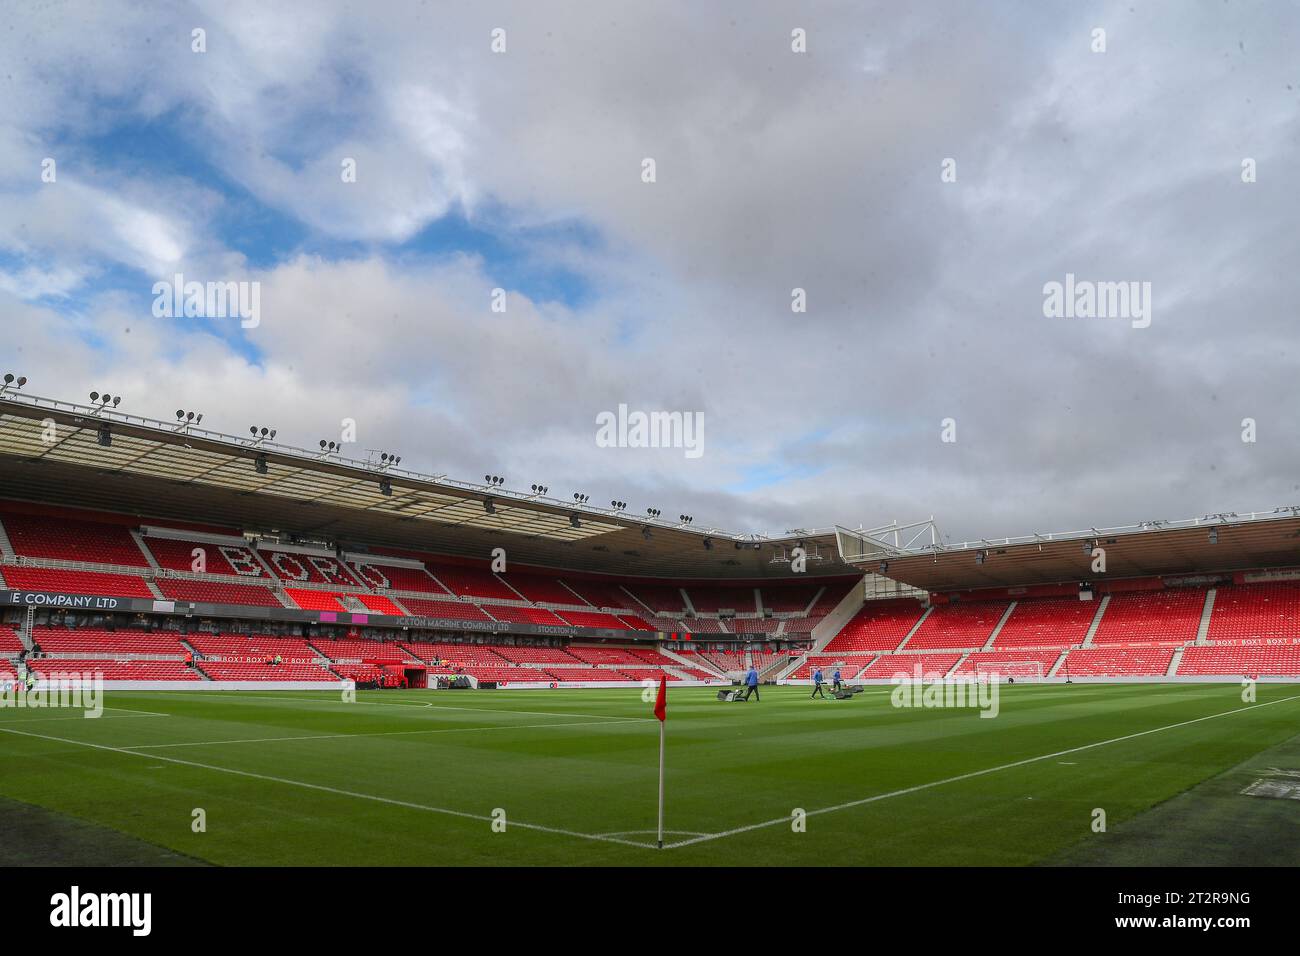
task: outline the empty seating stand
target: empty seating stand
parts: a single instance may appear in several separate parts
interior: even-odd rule
[[[490,571],[467,567],[430,563],[428,567],[431,574],[454,595],[490,601],[516,602],[522,600],[521,595]]]
[[[51,679],[57,675],[96,675],[104,681],[194,681],[201,680],[200,675],[192,668],[180,661],[140,660],[120,660],[96,658],[84,659],[58,657],[32,661],[29,666],[38,676]]]
[[[292,663],[284,662],[277,664],[261,661],[204,660],[197,662],[199,668],[213,681],[338,681],[338,676],[321,663]]]
[[[170,600],[193,603],[225,604],[239,606],[255,606],[280,607],[281,603],[268,585],[217,582],[204,580],[186,580],[170,578],[159,578],[155,583],[161,593]]]
[[[360,582],[335,557],[321,554],[283,551],[271,549],[259,549],[260,557],[286,586],[301,583],[355,587],[361,587]]]
[[[758,613],[754,587],[712,587],[701,585],[689,585],[686,590],[696,611],[702,613],[716,613],[724,609],[740,613]]]
[[[310,645],[333,661],[386,661],[417,663],[415,655],[399,642],[358,639],[345,639],[339,640],[319,638],[311,638]]]
[[[620,630],[626,630],[626,625],[617,616],[594,611],[588,612],[568,610],[558,610],[554,612],[567,623],[576,627],[601,628]]]
[[[404,597],[401,601],[411,614],[424,617],[457,620],[491,621],[490,617],[474,604],[464,602],[432,600]]]
[[[587,603],[597,608],[625,609],[634,611],[639,609],[638,603],[617,584],[578,579],[565,579],[564,583]]]
[[[257,635],[193,633],[185,635],[186,642],[206,658],[217,657],[228,660],[252,662],[261,661],[278,656],[287,663],[316,663],[320,661],[319,655],[301,638]]]
[[[543,608],[503,605],[486,605],[482,607],[491,617],[499,621],[536,624],[563,627],[566,622],[557,616],[556,612]]]
[[[116,655],[125,654],[163,656],[181,659],[187,653],[181,643],[181,635],[174,631],[106,630],[88,627],[77,628],[35,627],[32,638],[42,653],[68,655]]]
[[[969,675],[997,675],[1005,677],[1042,677],[1047,675],[1062,653],[1060,649],[1027,648],[1023,649],[1000,649],[969,654],[952,672],[952,676]]]
[[[39,568],[6,566],[3,570],[4,578],[11,589],[101,596],[154,598],[143,577],[127,574],[72,570],[56,568]]]
[[[994,640],[994,648],[1068,646],[1082,643],[1097,612],[1097,601],[1080,601],[1077,597],[1053,599],[1028,599],[1019,601]]]
[[[1300,582],[1277,582],[1223,587],[1217,591],[1211,616],[1207,638],[1210,642],[1234,642],[1268,640],[1300,640]]]
[[[28,557],[145,568],[149,562],[132,537],[128,525],[43,515],[0,512],[0,521],[7,532],[16,554]]]
[[[984,645],[1009,605],[1009,601],[973,601],[937,605],[907,643],[905,650],[942,649],[978,649]]]
[[[143,538],[147,548],[161,568],[181,572],[215,574],[269,580],[270,576],[249,547],[230,544],[219,544],[149,535]],[[197,550],[199,557],[194,556]]]
[[[914,600],[901,603],[891,602],[882,603],[867,602],[827,645],[826,652],[881,651],[894,651],[923,614],[923,610]]]
[[[532,602],[559,605],[583,605],[587,603],[567,588],[556,578],[543,575],[520,572],[510,572],[501,576],[507,585],[519,593],[513,598],[518,601],[518,595]]]
[[[423,568],[413,568],[405,566],[388,565],[378,562],[348,561],[348,567],[352,574],[365,585],[376,590],[410,591],[420,593],[444,595],[450,593],[443,587]]]
[[[1103,615],[1093,639],[1093,645],[1140,643],[1181,644],[1195,639],[1204,607],[1206,593],[1204,589],[1197,588],[1113,594]]]
[[[922,680],[945,676],[961,658],[961,654],[956,653],[942,654],[904,654],[881,655],[859,675],[865,679],[891,679],[897,675],[903,675],[913,680],[916,676],[919,669]]]
[[[0,624],[0,656],[15,656],[25,649],[22,642],[14,628],[10,625]]]
[[[1177,671],[1179,676],[1221,676],[1233,678],[1300,677],[1300,644],[1266,645],[1219,644],[1186,647]]]
[[[1061,677],[1154,677],[1166,674],[1175,651],[1173,646],[1149,646],[1137,647],[1125,645],[1110,644],[1088,648],[1074,648],[1067,656],[1062,669],[1056,676]]]

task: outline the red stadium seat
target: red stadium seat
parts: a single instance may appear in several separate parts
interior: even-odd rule
[[[1195,639],[1202,614],[1206,593],[1204,589],[1172,589],[1118,594],[1112,595],[1093,640],[1094,645],[1121,644],[1137,642],[1179,644]]]
[[[1217,591],[1210,621],[1207,639],[1212,642],[1235,642],[1261,640],[1300,640],[1300,582],[1278,582],[1224,587]]]
[[[2,512],[0,520],[17,554],[29,557],[148,568],[148,561],[125,525],[38,515]]]
[[[896,649],[903,639],[920,618],[923,611],[917,602],[872,602],[868,601],[828,644],[825,650],[829,653],[841,653],[855,651],[890,651]]]
[[[104,596],[154,598],[143,577],[125,574],[9,566],[3,569],[4,579],[12,589]]]
[[[1005,601],[976,601],[937,605],[907,643],[905,650],[944,649],[978,649],[982,647],[1005,612],[1010,602]]]
[[[1178,676],[1220,676],[1236,678],[1245,677],[1300,677],[1300,644],[1265,645],[1218,644],[1186,647],[1177,671]]]

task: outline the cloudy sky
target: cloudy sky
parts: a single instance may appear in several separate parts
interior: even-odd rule
[[[563,498],[576,491],[743,532],[934,517],[953,540],[1300,504],[1300,187],[1300,6],[1233,3],[494,2],[220,3],[35,3],[10,6],[0,30],[0,370],[26,374],[36,394],[82,400],[91,389],[124,395],[122,410],[163,417],[185,407],[233,434],[267,423],[296,445],[338,436],[343,418],[357,421],[356,451],[394,449],[412,466],[471,480],[493,471],[517,489],[539,481]],[[704,452],[598,446],[596,417],[618,408],[703,413]],[[259,324],[244,329],[237,317],[155,317],[154,284],[180,274],[188,281],[259,283]],[[1151,283],[1150,327],[1121,316],[1045,317],[1043,286],[1071,274],[1086,281]],[[806,290],[806,312],[793,311],[793,289]]]

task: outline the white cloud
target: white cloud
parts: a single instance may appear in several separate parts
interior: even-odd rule
[[[958,536],[1001,534],[1284,503],[1300,425],[1292,423],[1297,195],[1286,173],[1299,141],[1287,43],[1300,15],[1285,8],[1184,18],[1177,11],[1103,4],[1040,13],[1021,4],[825,5],[800,13],[810,53],[791,54],[786,6],[752,3],[742,18],[677,2],[595,16],[589,6],[249,5],[212,4],[194,10],[82,8],[58,30],[34,17],[0,43],[6,61],[40,64],[16,71],[0,110],[0,167],[10,179],[0,214],[0,247],[18,259],[0,285],[23,298],[68,295],[111,266],[226,276],[248,270],[212,233],[231,202],[204,173],[151,175],[149,161],[88,175],[63,160],[59,192],[22,179],[50,149],[75,157],[79,134],[166,115],[220,174],[308,231],[263,272],[263,326],[185,336],[154,324],[124,299],[85,309],[10,314],[28,356],[61,328],[65,350],[92,327],[142,407],[221,402],[213,422],[256,416],[273,395],[283,431],[308,440],[343,414],[366,421],[366,433],[435,469],[472,476],[488,470],[608,497],[637,495],[742,528],[937,517]],[[1146,331],[1043,320],[1040,286],[1066,272],[1154,282],[1159,316]],[[709,449],[701,462],[594,447],[594,414],[620,404],[705,411]],[[521,238],[524,261],[418,257],[399,245],[456,207],[512,241],[515,228],[548,223],[556,239]],[[580,308],[528,301],[524,273],[550,263],[580,272],[591,292]],[[1268,423],[1257,447],[1242,447],[1234,424],[1249,413]],[[46,380],[87,375],[98,354],[87,348]],[[1243,155],[1261,159],[1261,182],[1244,187],[1236,173]],[[1090,54],[1087,31],[1108,24],[1111,52]],[[209,24],[209,53],[189,53],[189,29]],[[487,310],[494,286],[512,290],[505,317]],[[958,418],[958,444],[938,442],[939,419]],[[506,26],[510,51],[492,55],[488,30]],[[791,287],[808,289],[809,313],[790,313]],[[940,184],[939,161],[958,159],[959,182]],[[639,182],[642,157],[658,160],[659,182]],[[357,160],[358,182],[340,181],[342,158]],[[557,232],[570,219],[584,230],[573,242]],[[758,475],[784,476],[742,495]],[[339,259],[338,240],[363,244]]]

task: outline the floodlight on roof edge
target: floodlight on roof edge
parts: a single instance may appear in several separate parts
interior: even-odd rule
[[[103,410],[110,404],[115,408],[119,405],[122,399],[121,396],[113,396],[107,393],[100,393],[96,391],[92,391],[89,395],[91,403],[98,406],[97,410]]]
[[[178,408],[175,414],[177,421],[176,431],[187,431],[192,426],[197,426],[203,420],[203,414]]]

